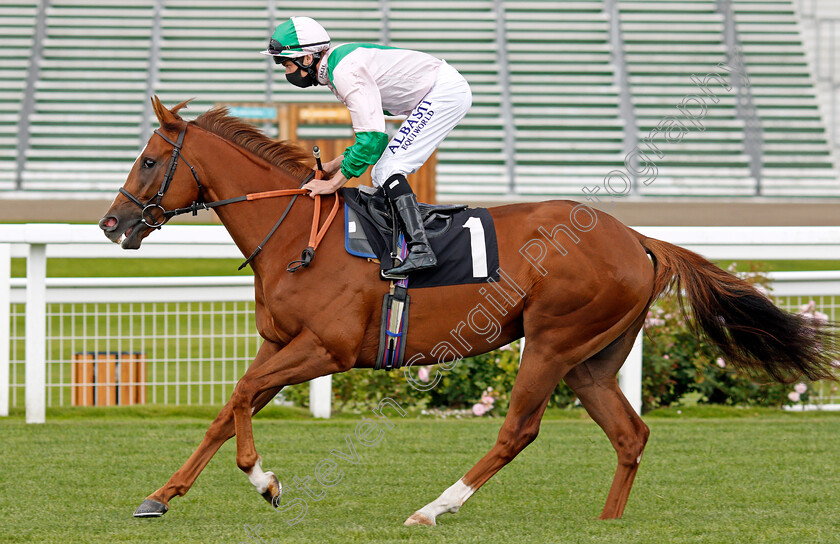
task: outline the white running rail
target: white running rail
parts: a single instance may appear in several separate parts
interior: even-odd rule
[[[9,415],[10,305],[25,303],[25,385],[26,421],[32,424],[45,422],[47,374],[46,368],[47,304],[63,303],[134,302],[138,300],[195,302],[202,301],[253,301],[253,290],[251,277],[175,278],[46,278],[46,263],[49,258],[242,258],[223,226],[168,226],[146,239],[139,251],[125,251],[107,241],[96,225],[27,224],[23,225],[0,225],[0,306],[7,311],[0,311],[0,416]],[[840,227],[639,227],[643,234],[680,245],[714,260],[840,260]],[[775,296],[796,297],[830,296],[831,318],[840,319],[837,301],[840,296],[840,272],[793,272],[772,274]],[[641,349],[638,341],[620,376],[621,386],[634,408],[641,410]],[[328,377],[311,388],[313,414],[319,417],[330,417],[330,390]],[[10,259],[14,257],[27,257],[27,278],[10,279]]]

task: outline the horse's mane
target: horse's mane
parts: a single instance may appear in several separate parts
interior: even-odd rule
[[[268,137],[257,128],[235,117],[229,116],[227,107],[215,107],[194,119],[192,123],[221,137],[251,152],[272,164],[285,170],[301,178],[312,171],[311,158],[299,147],[293,142],[282,140],[274,140]],[[173,113],[177,113],[177,109],[173,108]]]

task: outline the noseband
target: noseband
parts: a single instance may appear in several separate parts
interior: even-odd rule
[[[239,268],[240,270],[250,263],[259,253],[287,216],[298,196],[308,193],[302,186],[314,178],[320,179],[321,171],[313,172],[305,178],[298,189],[284,189],[248,194],[228,199],[211,202],[201,202],[196,199],[188,207],[166,210],[160,202],[171,185],[180,157],[189,168],[198,188],[198,198],[200,198],[203,187],[194,168],[181,153],[187,127],[185,123],[179,134],[177,141],[173,141],[158,130],[153,131],[173,147],[172,155],[159,191],[144,203],[121,186],[119,191],[142,210],[141,222],[149,228],[160,229],[170,218],[190,212],[194,216],[202,209],[208,210],[232,203],[284,196],[293,196],[283,214],[265,238]],[[290,273],[302,268],[308,267],[314,256],[314,252],[331,224],[338,210],[339,198],[336,192],[334,205],[323,226],[319,230],[320,216],[320,195],[316,195],[312,227],[307,248],[303,250],[301,260],[291,262],[287,268]],[[162,216],[159,222],[153,215],[153,210],[160,210]]]

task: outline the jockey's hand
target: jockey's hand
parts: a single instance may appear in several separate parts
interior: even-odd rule
[[[308,196],[314,199],[315,195],[325,195],[334,193],[348,181],[346,177],[339,171],[336,175],[328,179],[317,180],[313,179],[302,187],[302,188],[310,191]]]

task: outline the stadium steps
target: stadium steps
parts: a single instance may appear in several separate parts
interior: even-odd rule
[[[763,127],[764,141],[762,194],[769,196],[840,196],[834,159],[816,95],[815,81],[806,57],[794,4],[791,0],[732,0],[737,32],[743,48],[744,61],[750,77],[755,106]]]
[[[304,13],[320,22],[328,31],[334,46],[344,43],[355,42],[383,43],[381,3],[377,0],[301,1],[278,2],[274,15],[275,21],[278,25],[292,16],[300,15]],[[297,88],[288,83],[282,66],[275,66],[270,59],[271,66],[271,100],[277,102],[306,102],[338,104],[335,97],[327,87],[321,86],[305,89]],[[332,136],[352,137],[352,131],[348,128],[333,129]],[[260,50],[265,50],[270,34],[266,34],[260,44]]]
[[[447,60],[467,77],[474,92],[474,107],[439,150],[438,187],[442,198],[486,196],[504,198],[513,184],[517,193],[535,198],[568,195],[580,197],[583,185],[599,184],[609,170],[623,167],[625,142],[609,39],[609,24],[603,0],[505,0],[500,21],[493,0],[437,0],[295,0],[279,2],[271,15],[264,0],[163,0],[158,79],[151,83],[167,106],[196,96],[184,117],[191,118],[218,102],[337,102],[327,88],[295,89],[286,82],[283,71],[260,54],[275,23],[306,12],[328,27],[335,44],[354,41],[383,43],[427,51]],[[24,189],[42,191],[111,192],[122,183],[139,149],[143,123],[156,127],[156,119],[144,119],[156,0],[52,0],[47,11],[47,30],[25,165]],[[840,196],[836,166],[826,130],[827,109],[821,111],[812,66],[804,54],[803,35],[792,0],[732,0],[737,29],[751,76],[753,98],[764,129],[764,191],[773,196]],[[689,75],[709,73],[724,59],[723,20],[714,0],[617,0],[622,44],[640,140],[667,117],[677,114],[676,105],[687,95],[699,92]],[[721,102],[709,105],[701,132],[693,130],[679,143],[662,143],[655,182],[640,187],[642,196],[749,196],[756,190],[743,150],[744,126],[735,113],[734,94],[714,86]],[[31,52],[37,0],[13,0],[0,6],[0,190],[14,187],[18,118]],[[504,25],[514,132],[514,180],[509,179],[504,143],[506,126],[497,39],[498,25]],[[347,127],[304,127],[300,134],[351,135]]]
[[[456,2],[443,1],[389,0],[388,33],[392,46],[424,51],[443,59],[457,69],[469,81],[473,96],[473,105],[464,120],[457,126],[438,149],[437,192],[441,198],[456,199],[467,195],[495,196],[507,194],[509,186],[504,145],[504,122],[502,116],[502,93],[496,37],[497,19],[493,0],[468,0]]]
[[[23,180],[23,190],[65,192],[115,190],[123,183],[139,150],[139,131],[146,91],[150,51],[151,32],[155,0],[103,0],[96,2],[77,0],[53,0],[47,11],[47,33],[43,46],[43,58],[35,91],[35,109],[30,119],[30,138]]]
[[[0,34],[3,44],[0,48],[0,190],[14,189],[16,180],[18,144],[18,136],[20,113],[27,81],[30,58],[33,45],[34,28],[37,15],[38,4],[37,0],[5,2],[0,5]]]
[[[835,163],[840,152],[840,53],[832,50],[832,45],[837,46],[840,35],[840,3],[835,0],[804,0],[797,3],[799,24],[807,58],[815,79],[816,97],[834,147]],[[840,164],[836,164],[837,170],[840,175]]]
[[[184,118],[191,119],[209,109],[217,102],[264,102],[267,95],[267,71],[270,60],[258,53],[267,45],[270,22],[266,1],[240,0],[233,2],[218,0],[165,0],[161,18],[160,60],[158,66],[158,80],[155,85],[157,94],[164,104],[171,106],[187,99],[195,98],[182,113]],[[155,127],[157,120],[152,116],[148,121]]]
[[[518,194],[536,197],[569,196],[581,198],[583,185],[599,184],[607,173],[623,165],[624,125],[619,116],[619,92],[616,86],[609,39],[609,20],[602,1],[554,2],[553,1],[504,1],[506,44],[510,75],[510,87],[515,129],[515,190]]]
[[[704,76],[712,72],[727,73],[716,66],[727,59],[723,35],[723,16],[718,12],[715,0],[672,1],[666,0],[618,0],[620,28],[640,146],[656,165],[656,170],[646,177],[640,177],[639,193],[644,196],[748,196],[755,193],[756,183],[749,170],[749,159],[744,153],[744,124],[737,117],[734,92],[727,92],[723,87],[713,84],[708,87],[720,100],[715,104],[709,98],[699,126],[688,122],[676,107],[688,96],[701,94],[701,90],[690,80],[692,75]],[[656,128],[663,128],[675,116],[687,125],[685,130],[678,129],[670,142]],[[657,146],[659,154],[645,143],[646,139]]]

